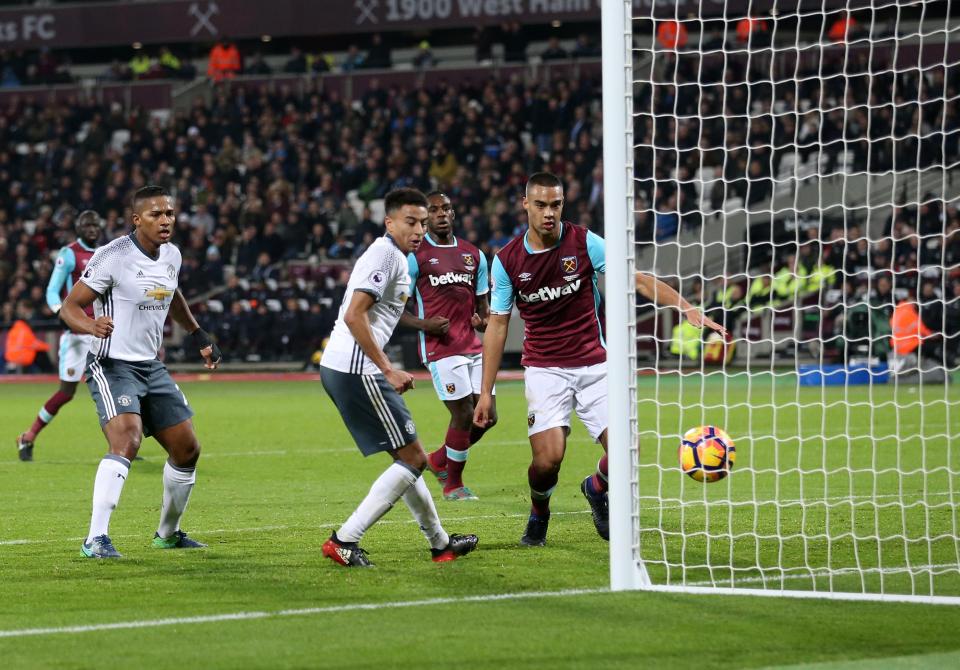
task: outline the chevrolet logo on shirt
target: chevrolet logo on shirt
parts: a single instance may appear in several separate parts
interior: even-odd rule
[[[153,298],[157,301],[163,301],[172,295],[173,291],[159,285],[150,290],[145,291],[145,297]]]

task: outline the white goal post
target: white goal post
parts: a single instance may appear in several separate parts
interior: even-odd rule
[[[607,243],[605,301],[609,412],[610,588],[614,589],[960,604],[960,238],[960,25],[952,0],[610,0],[602,5],[604,230]],[[676,458],[683,433],[706,424],[722,427],[736,442],[736,460],[728,477],[707,485],[684,475]],[[678,311],[646,304],[633,291],[635,269],[654,273],[727,327],[732,338],[718,341],[684,325]]]

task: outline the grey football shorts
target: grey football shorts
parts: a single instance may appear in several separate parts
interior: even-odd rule
[[[346,426],[361,452],[366,456],[376,453],[393,451],[414,442],[417,438],[415,426],[410,413],[402,398],[386,380],[382,374],[368,375],[345,373],[321,366],[321,383],[336,406]]]
[[[140,414],[145,434],[148,436],[191,418],[194,413],[183,394],[173,380],[164,365],[158,360],[131,362],[107,358],[97,358],[90,353],[87,358],[86,381],[96,406],[101,428],[118,414],[129,413]]]

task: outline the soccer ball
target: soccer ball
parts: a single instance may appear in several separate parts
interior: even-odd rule
[[[736,453],[734,443],[726,432],[716,426],[704,426],[691,429],[684,434],[678,451],[681,470],[695,480],[701,482],[714,482],[722,479],[733,469]]]

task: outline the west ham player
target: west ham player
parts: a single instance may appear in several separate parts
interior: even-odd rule
[[[480,390],[482,345],[475,331],[485,329],[489,313],[488,295],[489,291],[487,259],[474,244],[453,235],[454,210],[448,195],[435,191],[427,195],[428,205],[427,232],[418,250],[408,256],[410,276],[415,288],[417,318],[405,311],[400,323],[420,330],[420,358],[430,372],[436,393],[448,408],[451,416],[444,444],[428,455],[427,467],[439,478],[445,500],[476,500],[476,495],[461,481],[470,446],[478,441],[487,429],[473,426],[473,411]],[[490,427],[495,423],[495,408],[490,408],[493,415]]]
[[[138,190],[133,197],[133,233],[116,239],[97,250],[63,304],[60,315],[72,331],[95,336],[87,360],[86,379],[110,450],[100,463],[95,479],[90,529],[80,551],[88,558],[120,558],[108,535],[108,525],[144,435],[153,435],[169,455],[163,470],[163,494],[160,521],[152,546],[163,549],[204,547],[179,529],[195,480],[195,467],[201,451],[191,420],[193,410],[157,356],[168,312],[191,336],[208,369],[216,369],[222,357],[218,348],[198,325],[177,285],[182,254],[170,241],[175,221],[173,198],[162,188],[149,185]],[[93,303],[95,319],[84,312]]]
[[[59,345],[59,369],[60,387],[46,402],[40,410],[30,429],[19,435],[17,439],[18,454],[21,461],[32,461],[35,441],[40,432],[51,422],[61,407],[73,399],[78,384],[82,377],[92,336],[67,330],[61,334]],[[63,298],[71,289],[85,269],[93,254],[102,229],[101,219],[95,211],[88,210],[81,213],[76,221],[77,240],[61,249],[58,254],[46,291],[46,298],[49,308],[56,314],[60,311]],[[93,315],[92,307],[87,307],[88,317]]]
[[[443,562],[453,560],[473,550],[478,542],[476,535],[449,535],[442,526],[422,475],[427,458],[418,440],[414,423],[401,395],[413,387],[413,378],[406,372],[394,368],[383,350],[399,321],[411,291],[407,254],[416,251],[422,241],[427,214],[427,200],[419,190],[403,188],[392,191],[385,196],[385,225],[388,233],[374,242],[358,259],[352,271],[333,331],[321,359],[321,380],[363,456],[386,452],[394,462],[377,478],[366,497],[347,520],[322,547],[323,554],[338,564],[348,567],[368,567],[372,565],[359,543],[365,532],[402,498],[430,544],[433,562]]]
[[[563,191],[560,179],[549,173],[536,173],[529,179],[523,204],[528,216],[528,231],[505,246],[492,261],[493,297],[483,350],[483,382],[474,417],[477,426],[487,426],[493,402],[492,391],[503,352],[511,309],[515,301],[526,328],[522,359],[528,408],[528,431],[533,457],[528,471],[532,508],[521,543],[531,547],[545,544],[550,512],[549,504],[565,451],[571,411],[575,410],[591,436],[605,449],[596,472],[585,479],[580,488],[590,504],[596,529],[603,539],[609,539],[607,496],[607,434],[606,355],[597,274],[605,272],[605,240],[580,226],[562,221]],[[657,304],[678,307],[692,324],[722,331],[722,327],[701,314],[669,286],[645,273],[636,273],[636,289]]]

